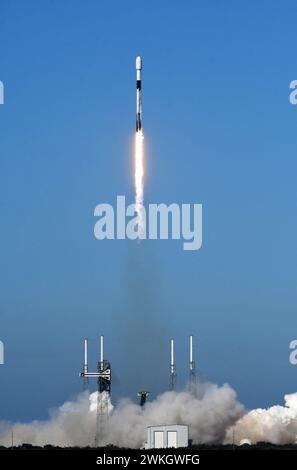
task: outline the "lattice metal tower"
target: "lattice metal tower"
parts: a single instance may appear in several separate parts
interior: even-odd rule
[[[98,392],[97,397],[96,425],[95,442],[95,446],[98,446],[102,440],[103,431],[108,421],[108,417],[111,388],[111,367],[109,362],[104,359],[104,338],[101,334],[100,341],[100,359],[98,363],[96,372],[88,372],[88,340],[85,338],[84,347],[84,366],[83,370],[80,374],[84,381],[84,389],[88,383],[88,378],[97,378],[97,388]]]

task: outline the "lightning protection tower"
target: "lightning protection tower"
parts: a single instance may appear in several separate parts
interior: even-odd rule
[[[176,385],[176,379],[177,377],[175,364],[174,359],[174,341],[172,337],[170,340],[170,371],[169,388],[170,390],[174,390]]]
[[[190,391],[194,393],[196,390],[196,375],[195,362],[193,358],[193,335],[190,335],[189,338],[189,387]]]
[[[89,378],[97,378],[97,391],[98,389],[97,398],[96,425],[95,446],[99,445],[102,439],[103,428],[107,425],[108,419],[108,408],[110,400],[111,386],[111,367],[109,362],[104,359],[104,338],[102,334],[100,337],[100,359],[98,363],[96,372],[88,372],[88,340],[85,338],[84,347],[84,365],[83,370],[80,374],[84,381],[84,389],[88,383]]]

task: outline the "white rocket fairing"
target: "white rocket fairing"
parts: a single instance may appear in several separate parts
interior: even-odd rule
[[[142,127],[142,113],[141,92],[141,82],[142,64],[142,60],[140,56],[136,56],[136,79],[137,77],[136,84],[136,132],[141,131]]]

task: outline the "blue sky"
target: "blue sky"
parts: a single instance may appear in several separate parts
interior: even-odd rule
[[[195,334],[197,368],[202,377],[217,383],[230,382],[247,408],[281,402],[284,394],[297,390],[297,369],[289,364],[289,342],[297,337],[296,313],[297,301],[296,139],[297,109],[289,103],[289,82],[297,78],[295,59],[297,2],[215,1],[112,2],[94,1],[19,1],[0,3],[0,77],[5,87],[5,105],[0,107],[0,199],[1,203],[0,338],[5,343],[6,363],[0,367],[1,393],[1,418],[20,420],[45,417],[48,409],[76,395],[81,389],[82,342],[85,335],[90,338],[92,361],[95,367],[100,332],[106,335],[106,351],[114,370],[113,394],[115,398],[135,395],[144,386],[156,394],[168,385],[168,341],[171,335],[176,339],[178,381],[181,387],[187,378],[187,335]],[[143,56],[143,117],[147,168],[145,186],[145,202],[203,203],[203,248],[197,252],[183,252],[180,241],[152,241],[139,244],[128,241],[97,241],[93,234],[95,206],[101,202],[114,203],[117,195],[124,194],[129,202],[133,202],[132,147],[135,128],[135,55]]]

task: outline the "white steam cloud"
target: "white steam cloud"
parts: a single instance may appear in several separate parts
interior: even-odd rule
[[[236,445],[245,442],[255,443],[261,441],[277,444],[296,443],[297,427],[297,393],[285,395],[285,406],[276,406],[266,409],[256,409],[247,413],[237,399],[235,392],[227,383],[220,387],[216,385],[207,383],[199,383],[195,391],[184,391],[180,392],[170,391],[161,394],[153,401],[149,402],[142,408],[128,399],[122,400],[114,407],[109,402],[109,417],[108,422],[101,430],[100,439],[100,445],[112,444],[121,447],[139,448],[143,446],[146,440],[146,428],[150,425],[177,424],[185,424],[189,426],[189,436],[195,444],[207,444],[232,443],[234,438]],[[34,421],[30,423],[16,423],[0,422],[0,445],[10,446],[12,433],[14,437],[14,445],[19,445],[25,443],[42,446],[48,444],[59,446],[93,446],[95,442],[96,422],[97,392],[90,394],[84,392],[78,396],[76,401],[65,403],[60,407],[51,411],[49,419],[45,421]]]
[[[239,444],[240,442],[245,440],[251,443],[264,442],[269,442],[275,444],[292,444],[297,442],[297,393],[284,395],[285,406],[276,405],[266,409],[255,409],[244,415],[236,424],[233,428],[228,430],[226,442],[232,442],[234,436],[235,443]]]
[[[227,427],[236,422],[243,413],[243,407],[236,399],[236,394],[232,388],[226,384],[221,387],[211,384],[200,384],[197,388],[197,396],[189,391],[177,392],[171,391],[161,394],[156,400],[147,403],[143,410],[137,405],[128,400],[123,401],[114,410],[111,416],[109,425],[106,429],[106,434],[104,438],[104,444],[111,443],[120,446],[138,448],[142,446],[146,439],[146,428],[150,425],[179,424],[185,424],[189,426],[189,435],[194,443],[211,443],[223,441]]]
[[[108,423],[103,430],[100,445],[113,444],[121,447],[140,448],[146,440],[146,429],[148,425],[169,424],[189,424],[189,434],[194,443],[218,443],[224,440],[227,428],[235,423],[243,414],[243,406],[236,400],[236,394],[232,388],[226,384],[220,387],[212,384],[198,384],[196,395],[188,391],[178,392],[172,391],[161,394],[153,402],[147,402],[144,409],[127,399],[122,401],[114,408],[110,403],[110,412]],[[67,402],[50,413],[50,418],[46,421],[34,421],[28,424],[16,423],[15,424],[0,422],[0,445],[10,446],[12,430],[14,437],[14,445],[28,443],[41,446],[47,444],[62,446],[81,446],[94,445],[96,426],[96,416],[97,392],[90,395],[86,393],[80,394],[76,402]]]

